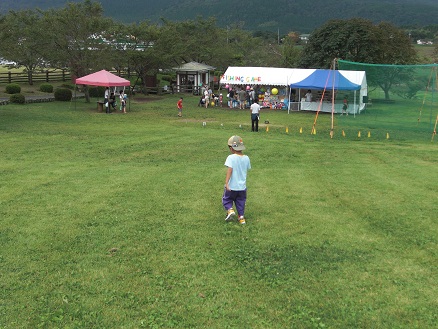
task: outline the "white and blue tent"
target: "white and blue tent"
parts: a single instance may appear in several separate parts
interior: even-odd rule
[[[318,69],[301,81],[289,85],[293,88],[308,89],[330,89],[343,90],[361,90],[361,85],[348,79],[338,71],[334,70],[326,70]]]
[[[359,113],[365,108],[364,100],[367,95],[367,84],[365,71],[330,70],[316,69],[313,72],[303,79],[290,83],[290,89],[307,90],[325,90],[337,92],[338,91],[350,91],[354,93],[353,102],[350,112],[354,114]],[[314,111],[316,106],[310,106],[313,104],[302,104],[301,110],[307,110]],[[323,106],[319,109],[324,112],[331,112],[332,110],[330,106]]]
[[[363,96],[367,96],[367,84],[365,71],[330,70],[268,67],[228,67],[225,73],[221,76],[220,83],[224,85],[249,85],[286,86],[292,89],[305,90],[309,89],[314,90],[324,90],[322,89],[333,90],[333,80],[335,89],[336,90],[352,91],[354,94],[354,106],[351,106],[351,111],[358,113],[366,107],[363,101]],[[327,105],[322,111],[331,111]],[[307,107],[302,110],[313,110]],[[330,80],[326,86],[327,79]]]

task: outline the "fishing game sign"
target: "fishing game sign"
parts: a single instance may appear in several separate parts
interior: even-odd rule
[[[262,77],[258,76],[245,76],[229,75],[225,75],[225,74],[221,76],[221,81],[227,81],[227,83],[244,84],[261,84],[262,82]]]

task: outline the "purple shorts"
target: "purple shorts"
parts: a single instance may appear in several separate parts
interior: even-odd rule
[[[234,190],[229,191],[224,188],[224,193],[222,199],[222,203],[226,211],[227,210],[234,207],[233,206],[233,202],[235,204],[237,212],[239,216],[244,216],[246,200],[247,198],[247,190],[237,191],[232,191]]]

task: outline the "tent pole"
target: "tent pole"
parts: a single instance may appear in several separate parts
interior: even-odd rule
[[[301,88],[299,88],[298,91],[298,110],[301,111]]]
[[[334,59],[333,64],[333,74],[332,93],[332,107],[331,120],[331,124],[330,137],[333,138],[334,132],[334,119],[335,101],[334,95],[335,87],[335,72],[336,74],[335,67],[335,63],[336,59]]]
[[[356,111],[356,100],[357,94],[355,89],[354,91],[354,102],[353,107],[354,105],[353,109],[354,113],[354,117],[355,117]],[[360,112],[357,113],[360,114]]]

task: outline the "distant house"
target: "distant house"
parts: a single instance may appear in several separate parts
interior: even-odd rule
[[[309,39],[310,35],[311,34],[302,34],[300,35],[300,39],[303,43],[307,43]]]
[[[188,63],[183,64],[179,67],[173,68],[176,72],[177,77],[176,86],[176,92],[197,92],[202,85],[208,85],[210,86],[213,81],[213,76],[212,71],[216,68],[211,66],[193,61]]]
[[[418,41],[417,39],[417,45],[433,45],[433,42],[429,40],[423,40],[419,39]]]

